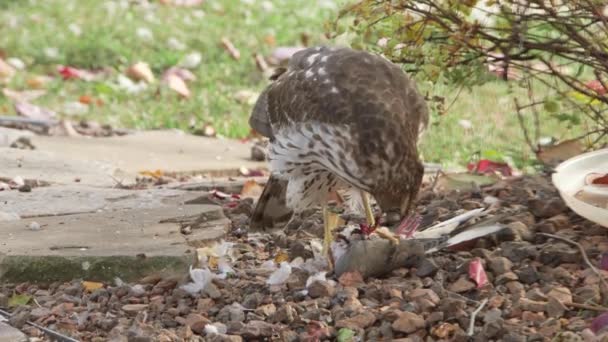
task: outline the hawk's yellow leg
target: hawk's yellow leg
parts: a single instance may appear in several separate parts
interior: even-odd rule
[[[327,205],[323,205],[323,210],[324,236],[323,251],[327,258],[329,266],[333,269],[333,259],[331,255],[330,245],[333,240],[333,231],[339,226],[340,222],[340,216],[336,213],[329,209]]]
[[[366,216],[368,225],[370,226],[370,228],[375,226],[375,221],[372,209],[370,203],[368,195],[365,191],[361,191],[360,193],[362,198]]]
[[[361,190],[361,196],[363,200],[363,205],[364,205],[367,222],[370,227],[374,227],[376,223],[370,203],[369,198],[367,193]],[[377,235],[392,242],[394,244],[398,244],[399,240],[391,231],[384,227],[380,227],[375,230]]]

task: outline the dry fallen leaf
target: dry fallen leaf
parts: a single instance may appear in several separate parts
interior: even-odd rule
[[[222,46],[226,49],[233,59],[237,60],[240,59],[240,53],[239,51],[228,38],[224,37],[221,40]]]
[[[262,193],[263,189],[263,187],[253,180],[249,180],[245,182],[241,191],[241,196],[244,198],[248,197],[255,198],[259,197]]]
[[[56,113],[50,110],[31,104],[27,102],[19,101],[15,103],[15,109],[18,114],[25,117],[32,119],[41,120],[45,121],[55,117]]]
[[[148,176],[150,177],[159,179],[160,178],[164,175],[164,172],[161,170],[156,170],[152,171],[144,170],[145,171],[141,171],[138,173],[144,176]]]
[[[148,83],[152,83],[156,80],[148,64],[144,62],[138,62],[133,65],[127,69],[126,74],[129,77],[137,81],[143,80]]]
[[[356,271],[351,271],[353,272],[346,272],[341,275],[338,280],[341,285],[346,287],[350,287],[355,286],[364,282],[363,278],[360,272]]]
[[[17,91],[6,88],[3,88],[2,92],[4,96],[14,101],[23,102],[29,102],[34,100],[46,94],[46,90],[31,90]]]
[[[86,291],[91,292],[92,292],[103,287],[103,283],[88,281],[83,281],[82,284],[83,287]]]
[[[41,89],[45,87],[45,86],[53,79],[47,76],[37,75],[36,76],[32,76],[32,77],[27,79],[26,83],[30,88],[37,89]]]
[[[281,264],[279,263],[287,261],[289,260],[289,255],[285,251],[281,251],[275,256],[274,260],[277,264]]]
[[[172,74],[167,77],[167,81],[166,81],[170,89],[174,90],[176,92],[180,95],[185,98],[189,98],[191,95],[190,91],[187,86],[183,79],[178,76],[174,74]]]
[[[7,63],[2,59],[0,57],[0,79],[10,79],[15,74],[15,70],[11,65]]]
[[[480,259],[476,258],[469,263],[469,277],[477,284],[477,288],[481,288],[485,286],[488,282],[487,276]]]
[[[584,152],[584,148],[580,140],[575,139],[571,139],[552,146],[545,146],[536,154],[538,159],[547,166],[556,166],[562,162],[573,157],[578,155]]]

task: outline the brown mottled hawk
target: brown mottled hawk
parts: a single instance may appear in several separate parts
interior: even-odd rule
[[[401,218],[410,212],[422,181],[423,169],[417,150],[418,137],[428,124],[428,112],[426,103],[414,84],[399,67],[380,56],[347,48],[314,47],[302,50],[293,55],[286,68],[275,74],[274,80],[262,93],[256,103],[249,121],[252,128],[269,139],[268,152],[271,175],[252,216],[251,229],[262,229],[289,218],[292,213],[316,206],[324,206],[328,192],[340,189],[354,190],[361,195],[369,211],[366,192],[374,197],[382,212],[398,214]]]

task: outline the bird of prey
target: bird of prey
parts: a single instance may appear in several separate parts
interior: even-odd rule
[[[272,82],[263,90],[256,103],[249,120],[250,127],[262,135],[269,138],[268,153],[271,174],[253,213],[250,226],[252,230],[265,229],[290,218],[292,214],[311,208],[320,206],[324,208],[325,244],[331,236],[326,207],[328,193],[339,190],[358,195],[365,209],[368,223],[374,225],[374,219],[367,195],[374,197],[382,213],[404,217],[411,212],[422,181],[424,169],[418,153],[418,138],[428,125],[428,109],[424,98],[418,91],[414,82],[396,65],[379,55],[353,49],[320,46],[303,49],[293,55],[285,68],[279,69],[271,78]]]

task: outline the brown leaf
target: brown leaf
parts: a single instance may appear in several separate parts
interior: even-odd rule
[[[92,292],[103,287],[103,283],[97,282],[87,281],[83,281],[82,284],[83,287],[86,291],[91,292]]]
[[[263,190],[263,187],[253,180],[249,180],[245,182],[241,191],[241,196],[244,197],[249,197],[256,198],[260,196]]]
[[[7,63],[2,59],[0,57],[0,79],[10,79],[15,74],[15,70],[11,65]]]
[[[231,56],[232,58],[236,60],[240,59],[240,53],[239,51],[228,38],[224,37],[221,40],[222,45],[227,51]]]
[[[128,68],[126,72],[127,76],[137,81],[142,80],[148,83],[152,83],[156,80],[148,64],[144,62],[138,62]]]
[[[172,74],[167,77],[167,81],[166,81],[170,89],[174,90],[176,92],[180,95],[185,98],[189,98],[191,95],[190,91],[187,86],[183,79],[178,76],[174,74]]]
[[[562,162],[573,157],[578,155],[584,152],[584,148],[580,140],[576,139],[571,139],[552,146],[543,147],[540,151],[536,153],[537,157],[541,162],[547,166],[556,166]]]

